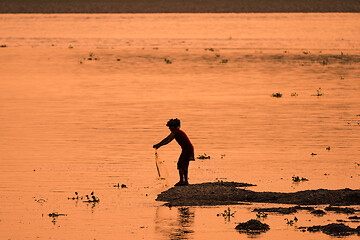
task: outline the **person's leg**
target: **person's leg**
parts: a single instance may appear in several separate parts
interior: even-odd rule
[[[188,172],[187,168],[184,172],[184,183],[187,184],[188,184]]]
[[[179,172],[180,180],[176,185],[175,183],[175,186],[179,186],[188,185],[187,172],[187,170],[183,168],[179,168]]]
[[[188,183],[188,170],[189,162],[188,158],[189,158],[186,154],[182,152],[179,158],[179,160],[177,164],[177,169],[178,167],[180,180],[177,184],[174,185],[176,186],[183,185],[187,185]]]
[[[185,161],[184,164],[184,169],[183,167],[184,176],[183,174],[184,178],[184,182],[186,186],[188,183],[188,173],[189,161]]]
[[[179,176],[180,180],[179,182],[174,185],[177,186],[183,185],[184,179],[184,174],[181,160],[181,156],[177,164],[177,168],[179,171]]]
[[[185,176],[184,171],[182,168],[179,168],[179,172],[180,182],[183,183],[185,179],[184,178],[184,174]]]

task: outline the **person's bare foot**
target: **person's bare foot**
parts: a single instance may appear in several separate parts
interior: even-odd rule
[[[180,181],[173,186],[182,186],[189,185],[189,183],[187,182],[180,182]]]
[[[174,185],[175,186],[182,186],[183,183],[179,181],[179,182]]]

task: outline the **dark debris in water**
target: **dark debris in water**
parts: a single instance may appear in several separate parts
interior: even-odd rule
[[[281,98],[282,96],[283,95],[279,92],[275,92],[277,93],[273,93],[272,96],[272,97]]]
[[[47,215],[50,217],[55,217],[64,216],[68,216],[66,214],[62,214],[57,212],[54,212]]]
[[[196,158],[199,159],[210,159],[211,157],[205,153],[202,155],[200,155]]]
[[[300,178],[299,176],[292,176],[292,181],[296,183],[302,182],[305,181],[309,181],[307,178],[303,177]]]
[[[248,221],[243,223],[239,223],[235,228],[237,230],[242,233],[253,234],[257,234],[268,231],[270,229],[269,225],[261,222],[258,220],[252,219]]]
[[[126,184],[121,184],[121,186],[118,182],[118,184],[116,184],[112,187],[121,188],[127,188]]]
[[[327,189],[309,190],[289,193],[269,192],[256,192],[242,188],[244,187],[255,186],[253,185],[244,183],[228,182],[207,182],[209,183],[193,184],[182,186],[173,187],[159,194],[156,200],[167,202],[166,205],[173,206],[205,206],[241,204],[248,202],[277,203],[285,204],[308,205],[318,205],[327,204],[340,206],[349,205],[360,205],[360,190],[343,189],[337,190],[325,190]]]
[[[315,208],[311,207],[295,206],[293,207],[289,207],[287,208],[283,207],[265,208],[256,208],[252,211],[257,212],[268,212],[272,213],[289,214],[295,213],[299,210],[304,210],[313,211],[314,209]]]
[[[298,210],[294,207],[285,208],[281,207],[277,207],[279,208],[256,208],[252,211],[257,212],[269,212],[273,213],[288,214],[296,213],[297,211]]]
[[[221,216],[224,217],[225,220],[230,221],[231,217],[235,217],[234,216],[236,212],[237,211],[232,211],[229,206],[227,210],[223,210],[225,211],[222,213],[217,214],[217,216]]]
[[[75,192],[75,196],[73,197],[69,197],[68,200],[80,200],[78,199],[82,200],[85,199],[86,196],[86,200],[82,202],[95,203],[96,203],[100,201],[100,199],[94,195],[94,192],[91,192],[89,197],[89,195],[81,196],[79,196],[78,192]]]
[[[310,213],[317,216],[322,216],[326,214],[326,212],[322,210],[315,210]]]
[[[336,221],[341,223],[345,223],[349,222],[356,223],[360,222],[360,221],[356,220],[349,220],[337,219]]]
[[[353,214],[356,210],[353,208],[349,208],[347,207],[343,208],[339,207],[329,206],[325,208],[326,211],[330,211],[338,213]]]
[[[354,234],[360,234],[360,226],[359,226],[356,228],[352,228],[342,223],[333,223],[331,224],[325,225],[323,226],[317,225],[309,227],[302,227],[299,229],[305,229],[310,232],[318,232],[320,231],[328,235],[335,236],[348,236]]]

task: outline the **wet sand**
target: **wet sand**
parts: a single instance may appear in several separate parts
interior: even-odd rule
[[[0,2],[0,13],[243,13],[250,12],[257,13],[280,12],[360,12],[360,2],[356,0],[301,0],[297,1],[279,0],[212,0],[208,1],[196,0],[170,0],[166,1],[158,0],[151,1],[139,0],[134,0],[130,1],[124,0],[109,0],[101,1],[93,0],[89,1],[81,0],[75,2],[67,0],[60,1],[42,0],[34,0],[30,1],[18,0],[4,0]]]
[[[277,203],[286,204],[311,205],[321,205],[325,204],[338,205],[360,205],[360,190],[343,189],[337,190],[328,190],[324,189],[300,191],[292,193],[266,192],[256,192],[249,190],[238,188],[240,187],[251,186],[251,184],[230,182],[216,182],[212,183],[192,184],[190,185],[170,188],[169,190],[165,191],[158,195],[157,201],[166,201],[168,206],[210,206],[219,205],[242,204],[246,202]]]

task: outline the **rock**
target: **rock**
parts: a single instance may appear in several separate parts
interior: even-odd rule
[[[240,232],[243,232],[251,234],[256,234],[268,231],[270,228],[268,224],[262,223],[258,220],[256,220],[252,219],[248,221],[243,223],[240,223],[234,228]]]
[[[333,223],[321,227],[321,231],[325,233],[326,234],[334,236],[347,236],[352,234],[356,232],[356,229],[350,228],[352,227],[347,226],[342,223],[338,224],[337,223]]]

